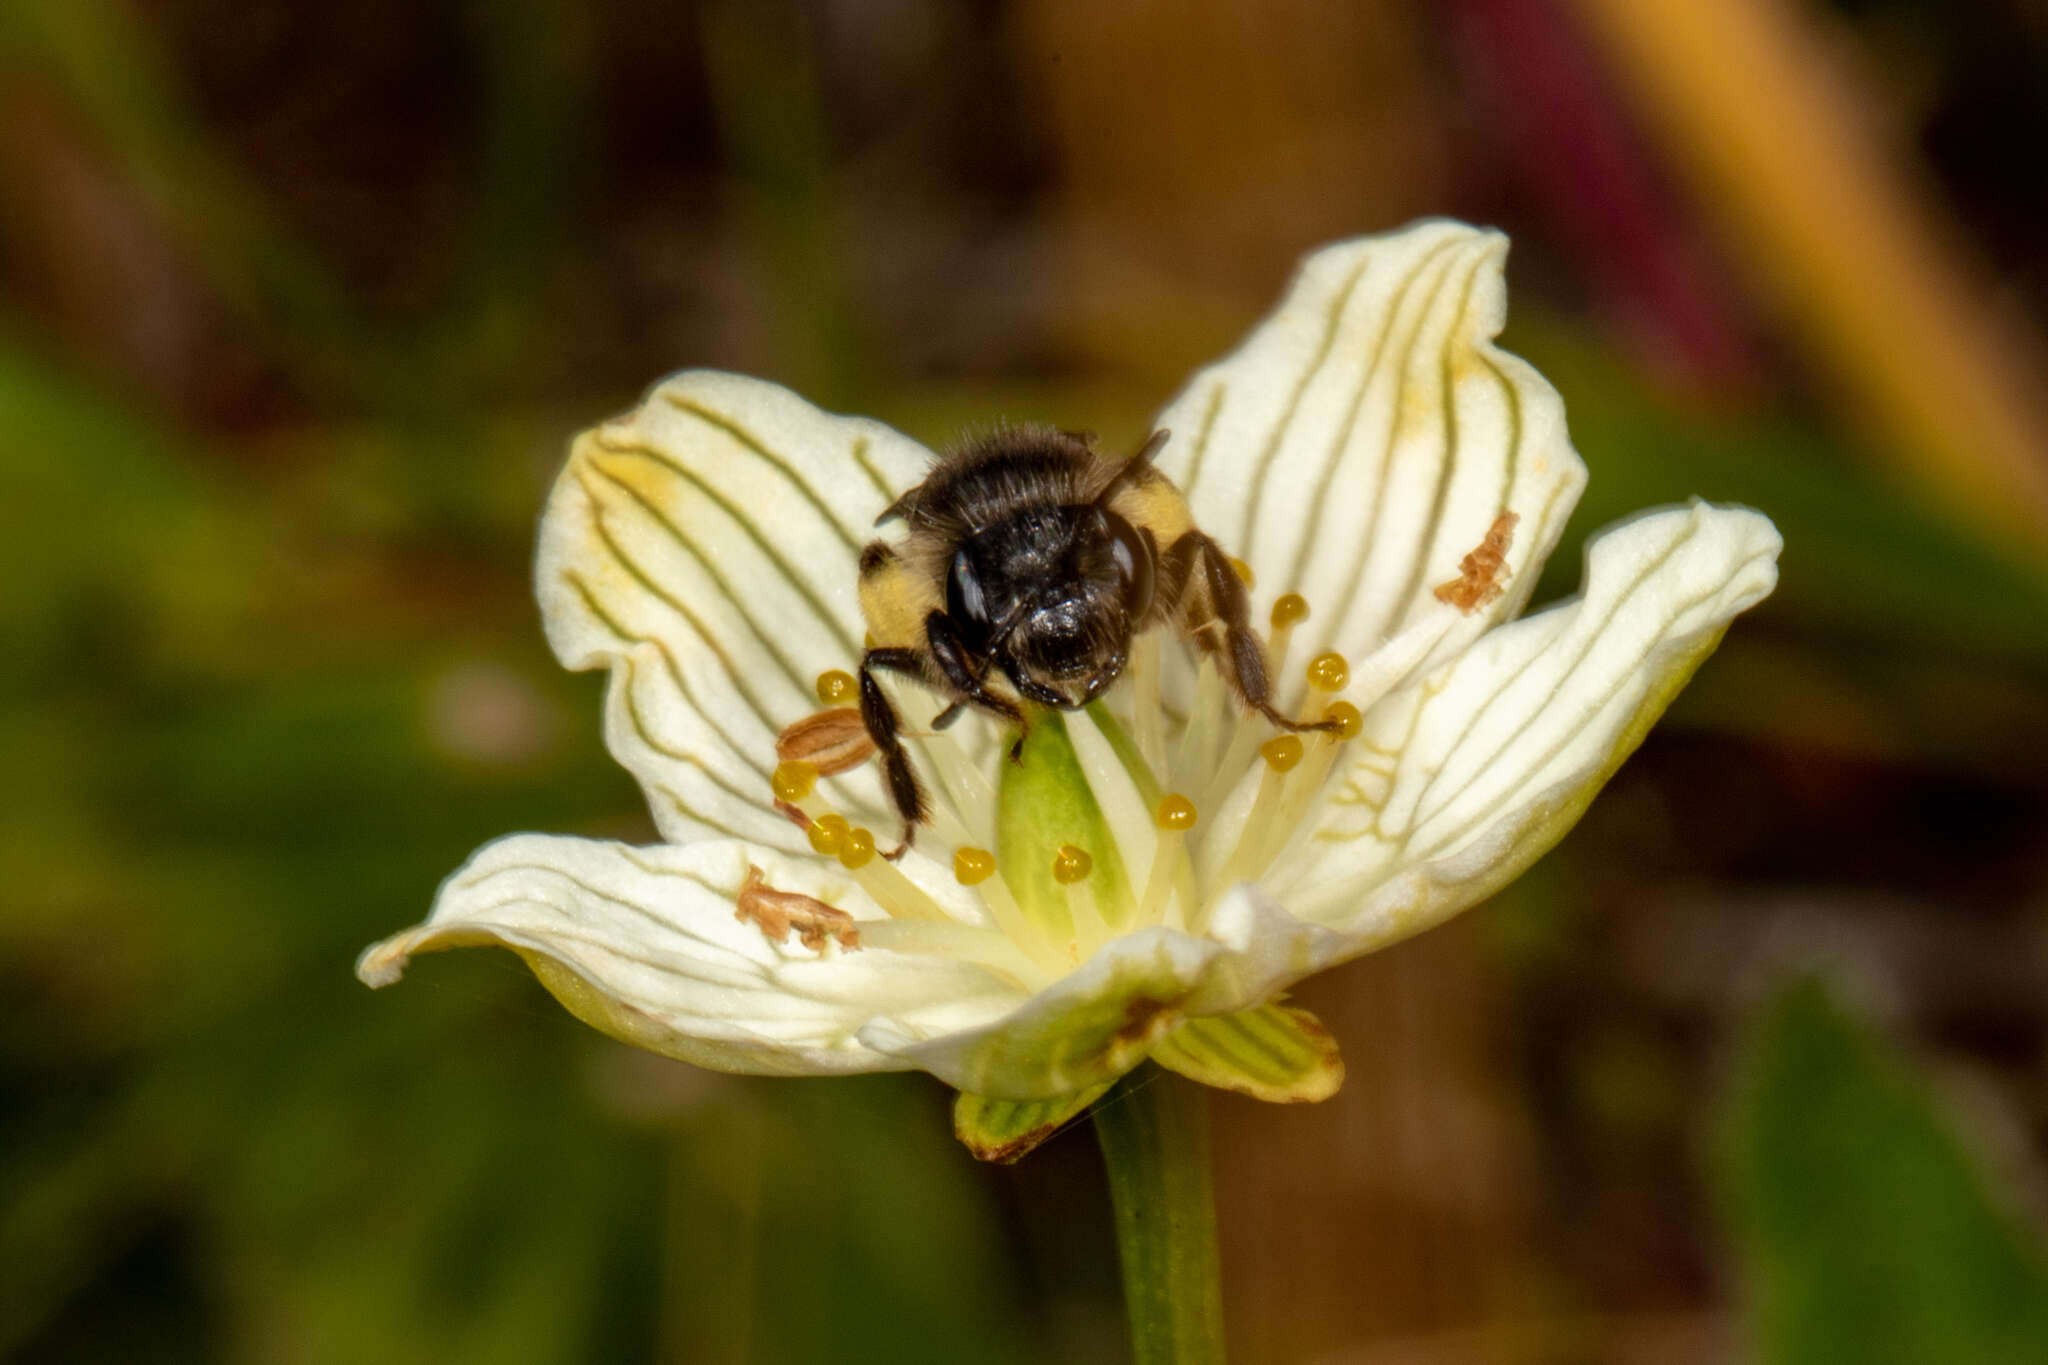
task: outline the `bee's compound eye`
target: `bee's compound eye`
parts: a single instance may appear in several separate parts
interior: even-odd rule
[[[1115,513],[1104,513],[1111,537],[1112,562],[1122,589],[1123,605],[1129,617],[1134,621],[1143,616],[1152,603],[1155,581],[1154,553],[1148,538]]]
[[[955,551],[949,570],[947,584],[947,614],[962,644],[970,654],[987,654],[992,632],[987,599],[976,567],[966,549]]]

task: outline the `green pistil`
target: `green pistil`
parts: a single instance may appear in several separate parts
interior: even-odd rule
[[[1054,710],[1033,710],[1020,760],[1002,762],[997,817],[997,861],[1022,910],[1059,942],[1074,935],[1066,890],[1054,879],[1053,866],[1060,846],[1069,844],[1085,850],[1094,862],[1088,885],[1105,913],[1131,902],[1131,893],[1118,849],[1069,738],[1063,717]]]

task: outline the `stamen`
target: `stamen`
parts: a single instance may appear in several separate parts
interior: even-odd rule
[[[1140,926],[1163,922],[1184,928],[1185,908],[1179,908],[1170,919],[1161,913],[1167,909],[1172,889],[1182,869],[1187,833],[1196,824],[1198,813],[1194,802],[1178,793],[1165,796],[1155,811],[1155,823],[1160,831],[1154,856],[1140,900],[1134,923]]]
[[[1349,682],[1349,663],[1341,653],[1327,652],[1315,657],[1307,666],[1305,673],[1307,683],[1312,689],[1328,693],[1342,692]]]
[[[776,799],[801,807],[802,803],[815,789],[818,773],[813,765],[800,761],[786,761],[778,764],[771,776],[771,786]]]
[[[960,741],[952,731],[933,733],[922,740],[920,750],[951,800],[937,804],[933,813],[958,827],[957,836],[959,843],[988,838],[993,834],[997,796],[984,771],[971,761]]]
[[[1278,814],[1288,774],[1301,762],[1305,747],[1297,735],[1280,733],[1258,746],[1266,765],[1252,807],[1239,831],[1236,845],[1227,862],[1219,884],[1228,886],[1254,875],[1261,867],[1256,861],[1264,849]]]
[[[954,853],[954,875],[959,884],[978,888],[983,902],[999,931],[1034,961],[1043,966],[1055,961],[1050,943],[1041,929],[1023,913],[1005,879],[1000,876],[995,855],[987,849],[962,845]]]
[[[875,852],[875,842],[872,832],[864,827],[851,827],[841,837],[837,856],[842,866],[851,871],[858,871],[873,859]]]
[[[1215,773],[1217,730],[1223,718],[1221,708],[1223,704],[1221,676],[1214,661],[1205,655],[1200,661],[1189,717],[1175,771],[1168,776],[1174,786],[1189,786],[1194,781],[1208,781]]]
[[[1162,735],[1163,705],[1160,668],[1160,631],[1152,630],[1142,633],[1133,644],[1129,671],[1131,683],[1133,738],[1146,764],[1156,773],[1164,770],[1164,749]]]
[[[995,856],[990,851],[970,846],[963,846],[955,850],[954,861],[954,875],[959,883],[966,886],[975,886],[988,879],[996,870]]]
[[[785,943],[792,928],[796,929],[803,946],[822,954],[828,940],[845,950],[858,950],[862,945],[859,924],[850,914],[812,896],[779,890],[769,885],[759,867],[749,864],[743,884],[735,897],[735,920],[756,925],[770,942]]]
[[[1293,734],[1279,734],[1259,745],[1260,752],[1271,770],[1283,774],[1293,769],[1303,755],[1304,747],[1300,738]]]
[[[1219,806],[1247,767],[1265,729],[1265,725],[1248,714],[1236,711],[1232,716],[1231,739],[1222,756],[1207,772],[1208,784],[1201,792],[1201,806],[1212,809]],[[1310,603],[1299,593],[1287,593],[1276,599],[1269,613],[1270,628],[1265,651],[1269,677],[1276,680],[1283,676],[1292,633],[1295,627],[1310,618]]]
[[[1089,881],[1093,868],[1093,858],[1087,851],[1073,845],[1062,845],[1055,854],[1052,871],[1055,881],[1065,889],[1070,916],[1081,947],[1090,954],[1111,936],[1110,927],[1104,918]]]
[[[1093,870],[1093,858],[1087,851],[1073,845],[1062,845],[1055,854],[1053,872],[1055,880],[1064,885],[1072,885],[1083,881],[1090,876]]]
[[[1267,660],[1270,676],[1276,679],[1284,674],[1286,658],[1294,627],[1307,620],[1311,613],[1307,600],[1298,593],[1287,593],[1276,599],[1269,613],[1270,627],[1267,646]]]
[[[1320,719],[1338,723],[1336,731],[1325,731],[1315,737],[1305,756],[1306,760],[1290,778],[1283,794],[1279,815],[1273,825],[1267,846],[1256,851],[1251,865],[1255,871],[1264,871],[1284,852],[1288,843],[1302,826],[1307,808],[1325,781],[1341,747],[1362,732],[1363,718],[1356,706],[1339,699],[1326,705]]]
[[[823,856],[836,857],[843,846],[844,839],[850,831],[850,825],[842,816],[834,812],[826,812],[811,822],[808,831],[809,842],[814,851]]]
[[[875,857],[875,842],[872,832],[862,827],[852,827],[843,837],[838,857],[841,865],[851,872],[864,891],[893,918],[948,924],[959,923],[942,906],[891,862]]]
[[[876,858],[876,839],[868,828],[852,825],[844,817],[828,809],[816,795],[817,769],[808,763],[790,761],[779,764],[770,777],[777,800],[799,810],[808,819],[807,835],[815,852],[837,859],[885,913],[895,918],[948,923],[957,923],[933,898],[888,861]]]
[[[817,698],[821,704],[828,707],[847,705],[854,702],[858,694],[858,684],[851,674],[841,670],[828,670],[818,675],[815,685]]]
[[[775,745],[778,758],[786,762],[802,762],[812,766],[820,776],[831,776],[850,771],[867,762],[876,750],[858,710],[851,707],[833,707],[798,720],[779,733]]]

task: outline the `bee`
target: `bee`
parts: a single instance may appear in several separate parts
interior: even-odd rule
[[[1328,729],[1333,722],[1299,723],[1274,709],[1263,647],[1248,627],[1246,585],[1216,542],[1196,527],[1182,493],[1151,463],[1170,435],[1156,430],[1135,455],[1121,461],[1095,452],[1092,434],[1021,424],[963,444],[939,459],[927,477],[885,509],[875,525],[904,521],[908,533],[897,543],[875,540],[859,556],[859,600],[871,635],[858,675],[860,718],[882,761],[889,794],[905,826],[899,857],[928,815],[927,798],[902,744],[902,720],[876,678],[881,671],[910,676],[949,700],[930,724],[943,730],[970,707],[1019,727],[1011,758],[1020,756],[1031,705],[1073,711],[1096,699],[1122,675],[1136,634],[1169,623],[1213,658],[1240,701],[1284,730]]]

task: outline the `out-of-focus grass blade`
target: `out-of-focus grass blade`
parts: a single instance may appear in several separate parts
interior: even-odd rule
[[[203,262],[213,286],[242,304],[281,311],[278,321],[303,338],[341,333],[351,312],[341,285],[311,250],[285,227],[216,147],[128,6],[111,0],[13,0],[0,10],[0,73],[13,65],[54,86],[90,121],[94,132]]]
[[[2048,1263],[1996,1200],[1944,1112],[1902,1063],[1842,1012],[1819,985],[1808,981],[1785,990],[1766,1007],[1727,1119],[1721,1150],[1723,1185],[1735,1237],[1758,1359],[1770,1365],[1921,1365],[1952,1361],[1983,1365],[2020,1365],[2048,1358]]]

